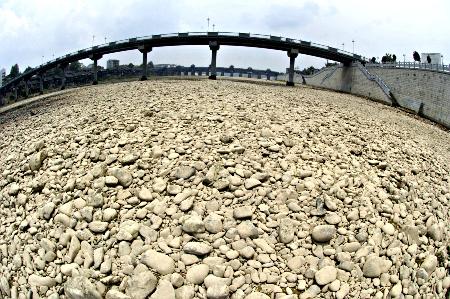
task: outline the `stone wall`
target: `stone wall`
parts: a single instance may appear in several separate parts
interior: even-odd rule
[[[305,76],[306,84],[318,87],[326,88],[338,91],[346,92],[374,99],[387,104],[393,104],[388,94],[385,94],[376,82],[371,80],[356,66],[347,67],[339,66],[329,67],[317,75]]]
[[[357,95],[367,97],[388,104],[396,103],[403,108],[413,111],[424,117],[450,128],[450,74],[429,70],[368,67],[365,72],[362,66],[355,64],[349,67],[345,67],[341,65],[326,68],[311,76],[304,76],[307,85],[325,88],[338,91],[346,92]],[[302,76],[296,75],[293,80],[298,83],[302,83]],[[383,82],[387,90],[382,88]],[[286,79],[280,76],[279,79]]]
[[[382,78],[384,82],[388,85],[400,106],[410,110],[414,111],[424,117],[430,119],[447,127],[450,128],[450,74],[436,71],[416,69],[404,69],[369,67],[368,70],[372,73],[377,75]]]

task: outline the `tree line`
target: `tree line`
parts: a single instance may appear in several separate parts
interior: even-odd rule
[[[397,60],[397,58],[395,54],[391,54],[387,53],[383,56],[382,55],[381,63],[395,63]],[[413,51],[413,53],[412,57],[415,63],[416,62],[421,62],[421,58],[419,53],[417,51]],[[370,61],[373,63],[377,63],[377,59],[374,57],[372,57]],[[431,59],[430,55],[427,55],[427,63],[431,63]]]

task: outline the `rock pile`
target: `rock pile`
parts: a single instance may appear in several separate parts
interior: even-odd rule
[[[108,85],[82,89],[52,101],[0,115],[0,262],[0,298],[162,298],[260,299],[269,298],[445,298],[450,285],[449,261],[450,137],[447,133],[383,106],[350,96],[323,91],[222,81],[215,82],[162,80]]]

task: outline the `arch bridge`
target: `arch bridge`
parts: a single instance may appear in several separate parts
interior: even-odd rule
[[[294,86],[294,65],[296,57],[300,54],[309,55],[343,63],[345,66],[357,61],[365,63],[365,58],[359,55],[328,46],[306,41],[278,36],[246,33],[222,32],[187,32],[185,33],[159,34],[148,36],[131,38],[107,43],[80,50],[49,61],[30,70],[7,82],[4,86],[0,87],[0,99],[8,92],[15,92],[17,98],[17,89],[19,85],[24,85],[26,94],[28,94],[28,81],[34,76],[40,76],[40,93],[43,93],[43,77],[46,71],[56,68],[63,69],[63,79],[60,88],[65,89],[65,73],[69,63],[89,58],[93,61],[93,84],[97,84],[97,62],[103,55],[130,50],[139,50],[142,54],[143,67],[141,80],[145,80],[147,76],[147,54],[157,47],[192,45],[208,45],[212,53],[209,79],[216,79],[216,57],[221,45],[230,46],[241,46],[285,51],[290,59],[288,81],[285,83],[289,86]]]

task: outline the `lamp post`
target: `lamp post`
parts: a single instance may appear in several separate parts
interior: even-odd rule
[[[207,21],[207,29],[208,27],[207,32],[209,32],[209,23],[210,19],[208,16]]]
[[[353,55],[355,51],[354,50],[354,46],[355,40],[352,40],[352,44],[353,52],[352,51]]]
[[[345,44],[343,42],[342,44],[342,49],[344,52],[344,48]]]
[[[104,41],[106,45],[107,42],[107,37],[104,37]]]
[[[95,35],[93,35],[92,38],[92,46],[94,46]]]
[[[213,26],[213,32],[215,32],[215,24],[211,25]]]

